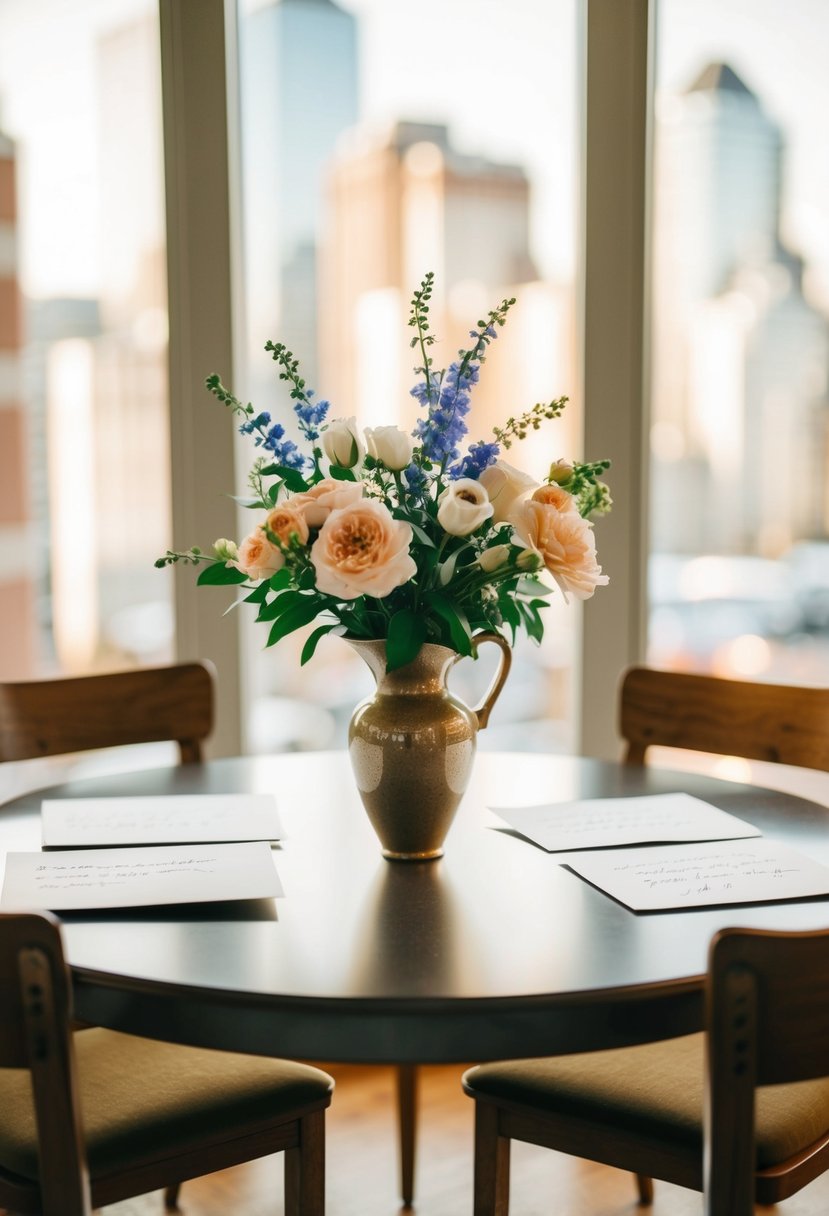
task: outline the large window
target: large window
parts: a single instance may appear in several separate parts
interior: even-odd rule
[[[818,0],[793,0],[782,19],[779,4],[761,0],[749,6],[734,0],[660,0],[657,62],[652,529],[650,659],[660,665],[712,671],[722,675],[824,684],[829,683],[829,502],[826,491],[829,355],[829,181],[826,152],[829,129],[829,83],[822,54],[829,38],[829,8]]]
[[[70,673],[156,661],[172,656],[172,618],[168,575],[153,570],[153,560],[169,543],[169,477],[166,350],[167,326],[158,17],[154,0],[5,0],[0,9],[0,543],[0,680],[58,671]]]
[[[407,320],[412,291],[429,270],[437,276],[431,316],[442,344],[435,349],[437,367],[450,362],[479,316],[507,295],[519,300],[474,389],[469,438],[486,438],[494,424],[540,400],[566,393],[572,399],[564,418],[528,440],[513,460],[541,479],[554,458],[578,451],[581,407],[575,337],[577,225],[576,6],[573,0],[519,0],[507,6],[430,0],[413,8],[375,0],[240,2],[239,21],[247,333],[245,397],[278,418],[290,418],[290,402],[263,347],[268,338],[285,342],[300,360],[307,382],[332,403],[332,416],[356,416],[360,425],[398,424],[410,430],[417,418]],[[340,639],[325,639],[309,667],[299,669],[299,643],[290,638],[263,656],[261,626],[249,625],[245,642],[254,715],[250,733],[253,747],[342,745],[348,714],[371,681]],[[519,642],[515,668],[483,745],[551,748],[569,745],[573,711],[568,693],[579,611],[556,596],[542,649]],[[474,699],[489,676],[488,658],[456,668],[455,686]]]

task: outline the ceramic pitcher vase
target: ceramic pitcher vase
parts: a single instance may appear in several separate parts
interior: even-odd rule
[[[478,731],[484,728],[509,671],[512,655],[507,641],[497,633],[480,633],[474,638],[476,646],[490,641],[501,649],[500,663],[489,689],[479,705],[471,709],[447,690],[447,675],[461,655],[445,647],[427,642],[410,664],[387,673],[385,640],[349,642],[367,663],[376,680],[376,693],[357,706],[349,726],[349,753],[359,792],[386,859],[424,862],[442,856],[443,843],[471,775]]]

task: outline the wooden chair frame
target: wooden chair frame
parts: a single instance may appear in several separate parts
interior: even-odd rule
[[[583,1157],[705,1192],[705,1216],[753,1216],[755,1203],[773,1205],[792,1195],[829,1168],[829,1128],[809,1148],[770,1169],[755,1170],[754,1109],[756,1087],[829,1075],[829,930],[802,932],[726,929],[715,935],[710,948],[706,993],[706,1072],[703,1158],[682,1149],[650,1144],[622,1126],[609,1126],[566,1115],[544,1114],[474,1091],[474,1079],[464,1083],[466,1092],[476,1099],[474,1216],[508,1216],[510,1141],[515,1139]]]
[[[626,672],[621,686],[620,732],[627,745],[625,761],[630,764],[644,764],[648,747],[656,745],[829,771],[829,690],[726,679],[710,676],[635,667]]]
[[[25,760],[141,743],[176,741],[182,763],[193,763],[202,760],[202,743],[213,730],[214,706],[214,681],[212,664],[196,662],[107,674],[49,680],[0,684],[0,762]]]
[[[163,1143],[155,1152],[136,1160],[128,1171],[90,1179],[87,1169],[78,1095],[73,1039],[70,1029],[71,981],[64,959],[59,924],[47,914],[0,914],[0,1067],[28,1068],[31,1073],[41,1166],[39,1184],[0,1172],[0,1205],[20,1213],[40,1213],[44,1216],[89,1216],[95,1208],[274,1152],[285,1151],[285,1209],[287,1216],[324,1216],[324,1111],[330,1102],[330,1096],[239,1134],[232,1127],[224,1137],[172,1157]]]

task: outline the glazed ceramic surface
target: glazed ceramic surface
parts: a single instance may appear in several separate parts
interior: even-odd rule
[[[479,706],[471,709],[447,690],[447,674],[461,656],[446,647],[425,643],[413,663],[387,673],[384,640],[350,642],[370,667],[377,683],[374,695],[357,706],[349,727],[349,755],[362,801],[387,858],[395,860],[428,860],[442,856],[444,840],[471,775],[478,730],[484,727],[510,668],[511,650],[501,635],[490,633],[477,636],[476,645],[490,641],[499,646],[503,655],[490,689]]]

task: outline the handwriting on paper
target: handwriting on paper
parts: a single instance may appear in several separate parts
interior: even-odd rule
[[[829,895],[829,868],[771,841],[762,839],[631,849],[583,855],[567,860],[570,868],[635,911],[676,909],[710,905],[761,902]]]
[[[0,907],[14,909],[47,909],[59,911],[263,898],[283,894],[269,845],[264,842],[237,844],[144,847],[116,849],[75,850],[58,853],[8,853]]]
[[[704,801],[683,793],[586,800],[528,807],[491,808],[503,819],[522,834],[551,852],[651,843],[715,840],[759,836],[760,832],[753,826]]]
[[[41,810],[42,842],[46,848],[166,844],[193,842],[222,842],[281,839],[283,833],[273,795],[219,794],[215,795],[178,795],[174,796],[44,800]]]

